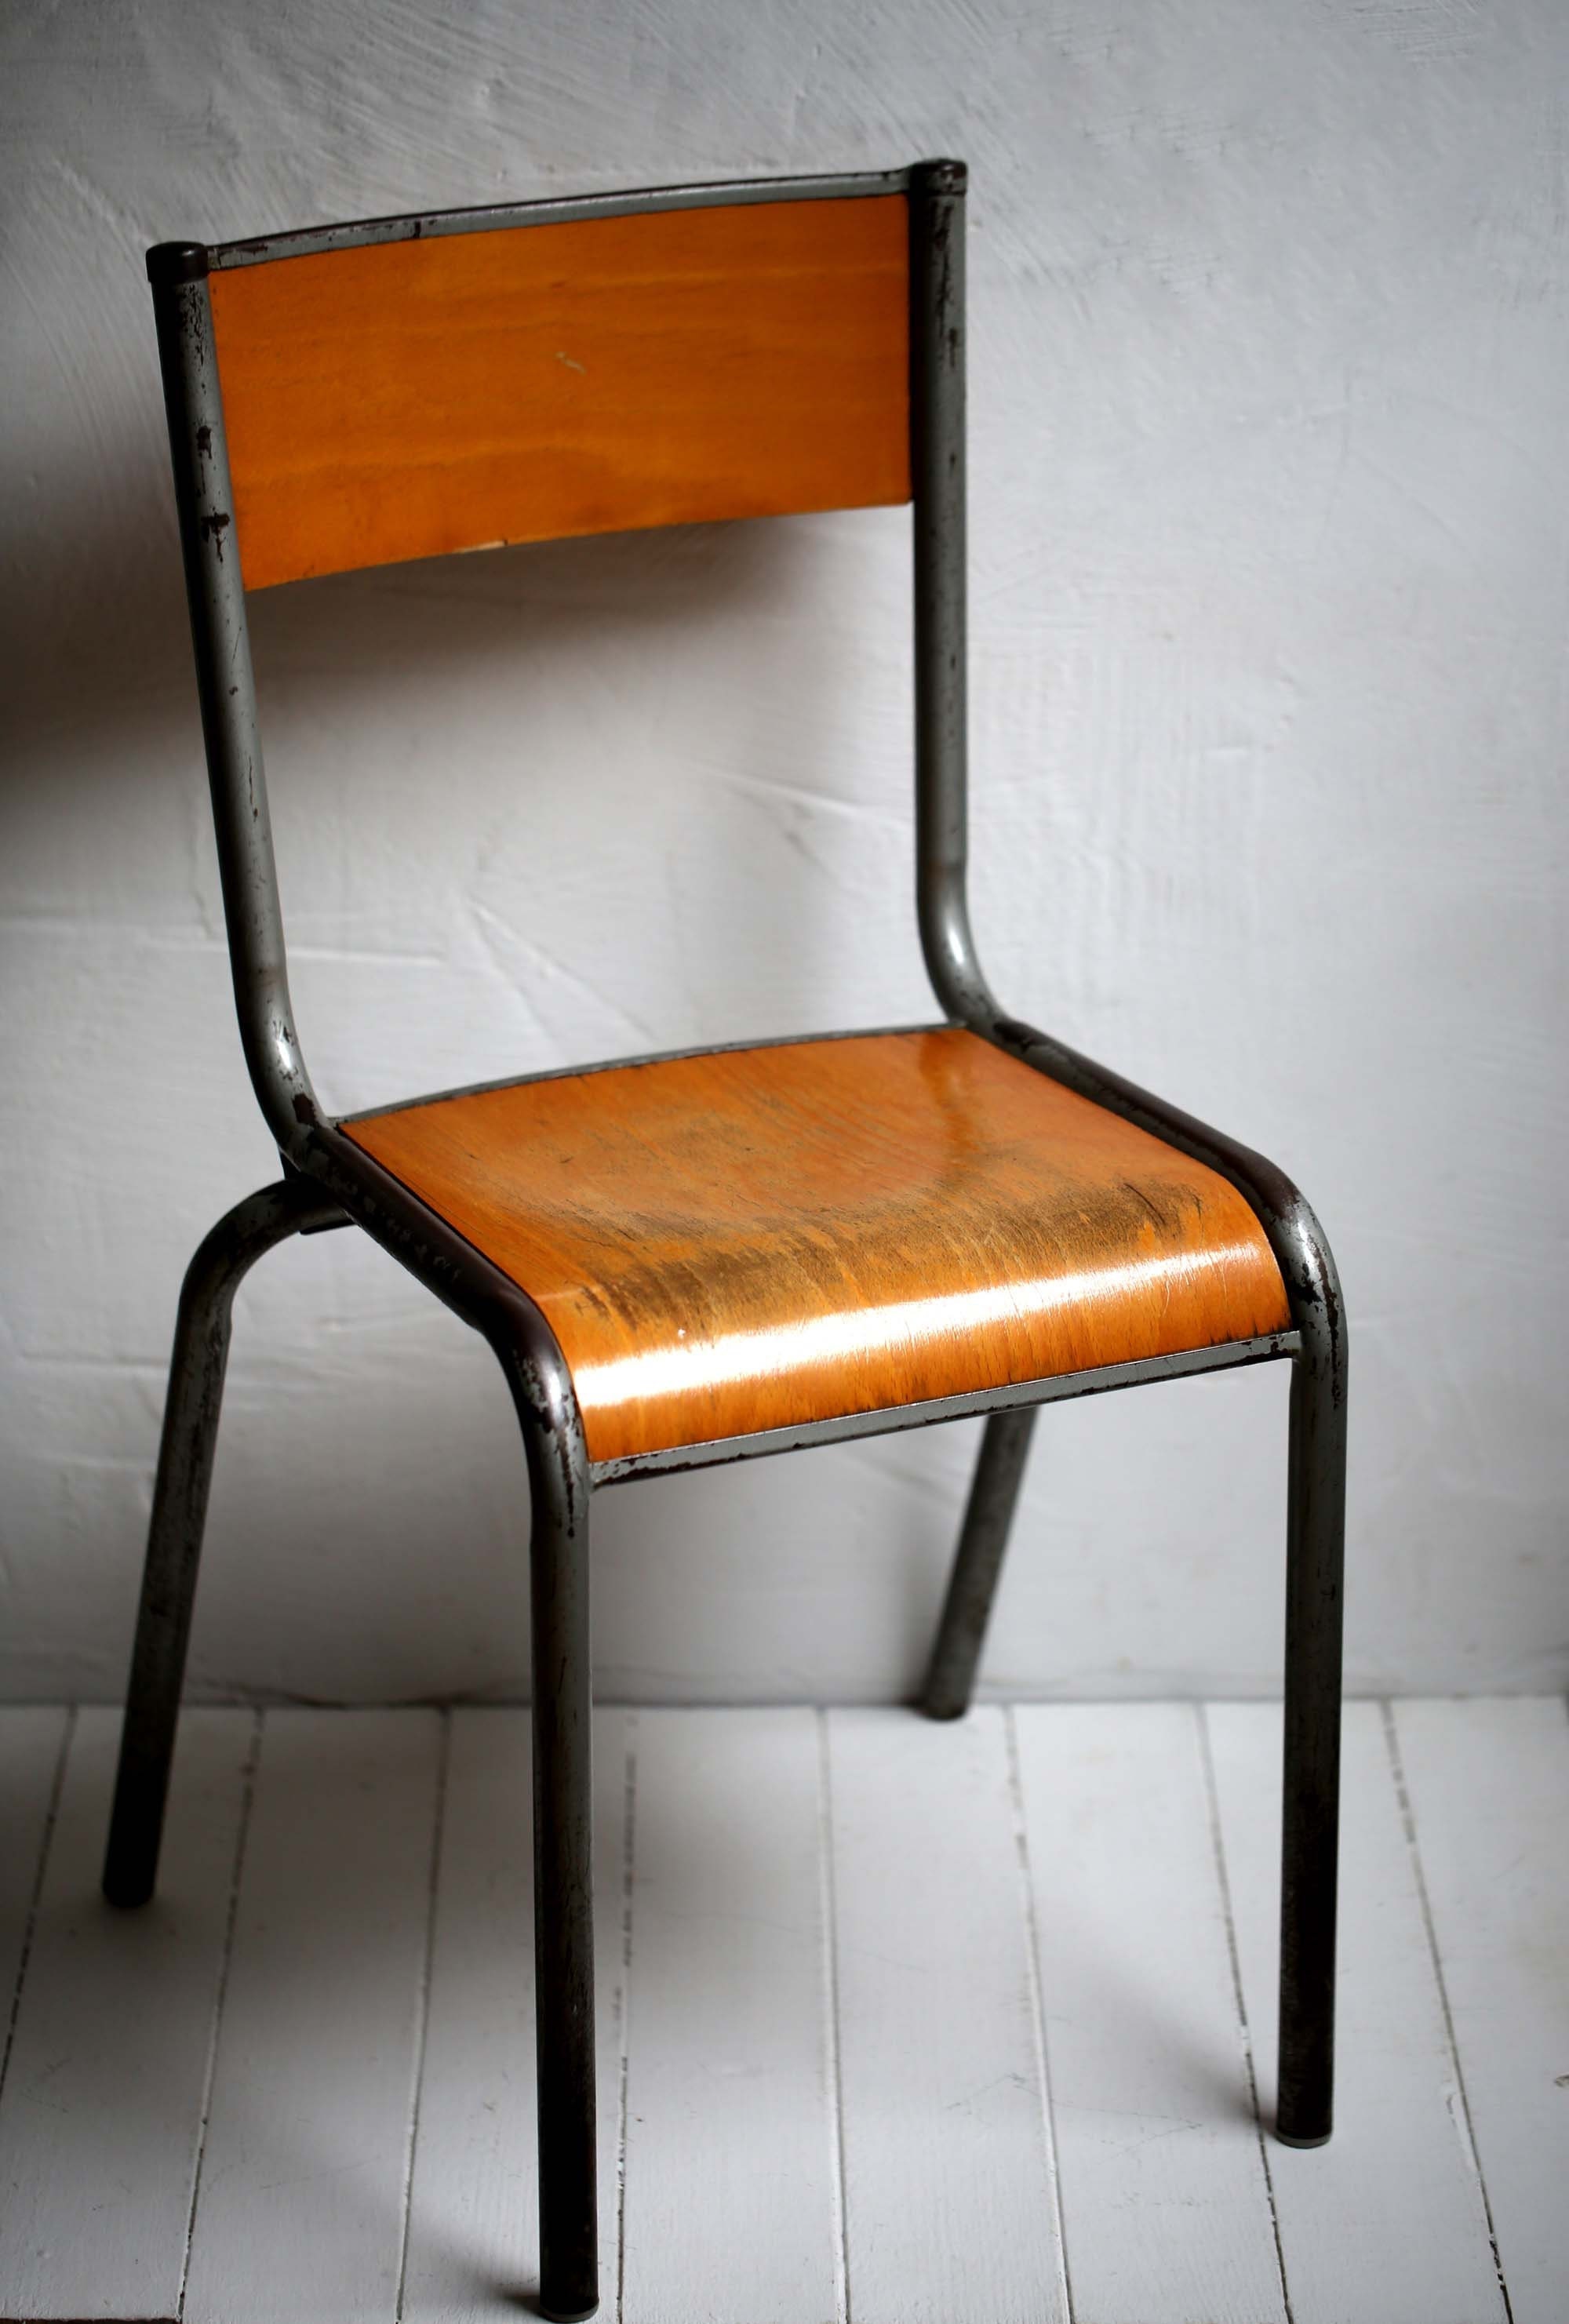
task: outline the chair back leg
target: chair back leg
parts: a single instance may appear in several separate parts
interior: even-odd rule
[[[185,1277],[180,1300],[102,1887],[110,1903],[130,1908],[145,1903],[153,1892],[230,1339],[233,1300],[241,1277],[264,1252],[296,1232],[347,1223],[337,1202],[293,1177],[245,1198],[222,1219],[198,1247]]]
[[[995,1413],[987,1420],[939,1626],[920,1699],[921,1711],[936,1720],[960,1717],[969,1706],[1038,1408],[1029,1406]]]
[[[1289,1448],[1278,2059],[1277,2135],[1287,2144],[1313,2147],[1329,2139],[1333,2119],[1334,2047],[1347,1390],[1344,1327],[1337,1311],[1304,1331],[1302,1352],[1293,1361]]]

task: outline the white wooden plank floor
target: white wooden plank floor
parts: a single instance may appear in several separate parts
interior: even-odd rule
[[[611,2324],[1564,2324],[1569,2300],[1569,1717],[1558,1700],[1352,1705],[1347,1713],[1339,2124],[1327,2149],[1295,2153],[1269,2138],[1279,1714],[1269,1705],[989,1707],[946,1729],[895,1711],[603,1711],[595,1715],[604,2311]],[[189,2318],[192,2324],[479,2324],[530,2313],[535,2273],[527,1713],[513,1711],[192,1712],[184,1720],[160,1899],[143,1914],[116,1915],[95,1889],[117,1722],[110,1712],[0,1710],[0,2319]]]

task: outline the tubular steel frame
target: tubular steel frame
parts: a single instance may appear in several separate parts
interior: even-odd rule
[[[596,1486],[976,1414],[990,1416],[920,1707],[936,1719],[959,1716],[969,1702],[1038,1406],[1049,1400],[1281,1357],[1292,1361],[1289,1436],[1278,2135],[1292,2145],[1319,2144],[1331,2132],[1347,1342],[1338,1280],[1327,1241],[1303,1196],[1272,1164],[1004,1012],[977,961],[966,902],[966,816],[964,164],[942,160],[897,172],[678,188],[361,223],[226,245],[161,244],[148,254],[237,1012],[251,1080],[285,1167],[284,1181],[238,1204],[196,1252],[180,1300],[104,1882],[111,1901],[134,1906],[152,1893],[236,1285],[254,1260],[289,1235],[356,1222],[492,1345],[506,1376],[522,1434],[531,1489],[541,2308],[558,2320],[590,2316],[597,2300],[590,1796],[589,1500]],[[208,272],[366,244],[662,209],[902,193],[909,198],[918,910],[923,954],[944,1017],[1215,1170],[1244,1195],[1267,1234],[1288,1291],[1292,1328],[1273,1337],[655,1454],[591,1464],[568,1367],[545,1318],[527,1296],[348,1139],[318,1103],[299,1045],[289,991],[208,284]]]

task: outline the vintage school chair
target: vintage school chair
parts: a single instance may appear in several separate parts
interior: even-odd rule
[[[942,1719],[966,1708],[1037,1406],[1051,1399],[1280,1357],[1291,1360],[1278,2135],[1308,2145],[1330,2135],[1346,1381],[1346,1330],[1332,1255],[1309,1206],[1274,1166],[1006,1014],[978,964],[966,908],[964,165],[944,160],[891,173],[680,188],[370,221],[214,247],[167,243],[148,253],[236,1002],[246,1062],[285,1175],[235,1208],[197,1251],[180,1300],[104,1884],[115,1903],[141,1904],[153,1885],[236,1282],[260,1254],[289,1236],[355,1222],[492,1343],[521,1419],[531,1487],[541,2301],[551,2318],[586,2318],[597,2299],[590,1833],[588,1528],[593,1493],[624,1480],[978,1414],[990,1415],[921,1707]],[[308,1078],[290,998],[247,638],[246,592],[308,576],[499,542],[907,501],[912,504],[918,924],[942,1025],[687,1054],[514,1081],[343,1120],[322,1108]]]

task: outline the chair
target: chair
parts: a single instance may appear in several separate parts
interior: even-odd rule
[[[380,220],[216,247],[166,243],[148,253],[239,1025],[254,1087],[284,1166],[281,1182],[241,1202],[199,1246],[180,1300],[104,1883],[112,1902],[134,1906],[152,1892],[236,1282],[259,1255],[290,1235],[357,1224],[491,1342],[512,1388],[531,1480],[541,2302],[551,2318],[586,2318],[596,2306],[587,1536],[594,1493],[623,1480],[974,1415],[989,1416],[921,1707],[942,1719],[967,1707],[1037,1407],[1053,1399],[1272,1359],[1291,1360],[1278,2135],[1307,2146],[1330,2135],[1346,1379],[1346,1329],[1332,1255],[1310,1208],[1272,1165],[1005,1013],[982,974],[966,912],[964,165],[937,161],[885,174],[701,186]],[[247,638],[245,592],[309,576],[509,540],[902,501],[913,503],[918,922],[941,1024],[671,1056],[527,1078],[335,1120],[311,1089],[290,1001]]]

